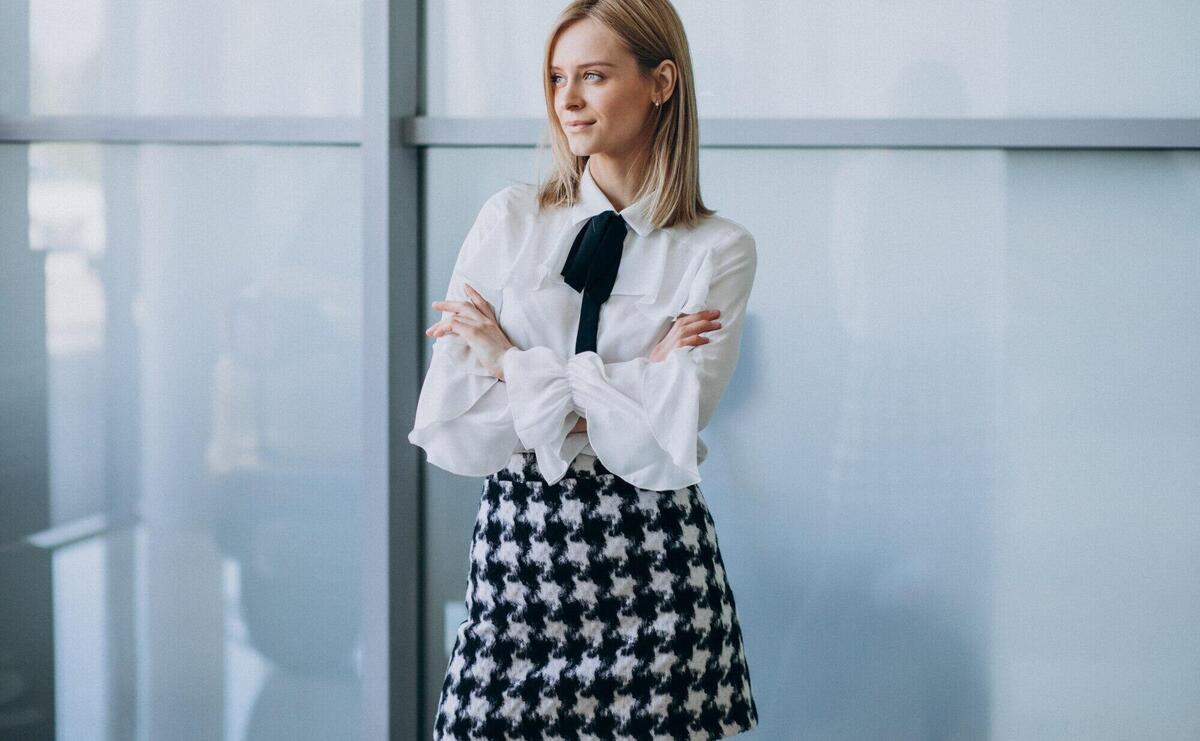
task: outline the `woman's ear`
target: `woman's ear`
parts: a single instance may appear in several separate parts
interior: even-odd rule
[[[673,60],[665,59],[658,66],[655,71],[654,75],[657,99],[664,103],[669,99],[673,92],[677,79],[677,68]]]

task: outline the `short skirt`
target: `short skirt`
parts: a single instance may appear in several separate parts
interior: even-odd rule
[[[472,536],[466,597],[467,618],[459,625],[438,702],[433,739],[664,739],[722,739],[755,727],[758,720],[734,597],[722,562],[715,526],[699,486],[660,491],[641,489],[608,471],[595,456],[581,455],[557,484],[547,485],[532,453],[516,453],[508,467],[486,477]]]

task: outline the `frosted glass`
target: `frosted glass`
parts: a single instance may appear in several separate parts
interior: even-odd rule
[[[889,741],[952,738],[1004,741],[1192,739],[1200,735],[1200,639],[1194,629],[1200,613],[1200,391],[1200,210],[1200,152],[798,151],[720,149],[701,152],[705,202],[757,235],[760,262],[737,371],[705,437],[711,456],[700,469],[746,635],[749,664],[762,714],[761,738]],[[427,301],[444,289],[458,247],[483,198],[511,181],[537,181],[532,150],[454,148],[427,152]],[[427,697],[434,697],[445,665],[441,623],[465,586],[468,540],[482,482],[431,470]]]
[[[1081,4],[1057,0],[990,0],[952,3],[914,0],[887,3],[854,1],[728,3],[714,0],[677,0],[675,4],[689,37],[699,114],[714,117],[1003,117],[1007,116],[1200,117],[1200,5],[1190,0],[1159,0],[1138,4],[1109,0]],[[545,38],[563,3],[547,0],[508,4],[451,0],[427,3],[427,112],[444,116],[545,116],[540,69]]]
[[[28,244],[0,255],[0,273],[33,260],[43,261],[44,290],[5,299],[21,302],[5,321],[43,335],[46,397],[49,485],[4,502],[33,510],[45,505],[55,526],[98,512],[136,515],[137,523],[55,552],[53,582],[54,654],[60,670],[53,687],[59,739],[357,738],[361,704],[358,669],[363,393],[361,157],[356,148],[121,145],[0,146],[8,174],[28,173],[27,216],[10,209],[0,228],[10,238],[28,233]],[[33,569],[0,569],[0,591],[36,600],[47,585]],[[0,349],[0,370],[25,367],[11,349]],[[20,636],[4,633],[0,645],[18,645]],[[44,697],[13,700],[28,708]],[[5,387],[0,402],[21,390]]]
[[[362,3],[327,0],[308,2],[261,0],[250,3],[219,3],[149,0],[24,0],[0,7],[0,25],[10,26],[0,34],[11,42],[0,78],[0,114],[348,115],[360,115],[362,102]],[[27,28],[26,48],[20,52],[13,34]]]

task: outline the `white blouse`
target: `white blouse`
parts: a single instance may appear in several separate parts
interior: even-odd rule
[[[654,228],[648,217],[648,196],[619,212],[629,227],[612,293],[601,308],[595,352],[573,353],[583,298],[560,275],[573,241],[588,218],[614,208],[584,166],[577,205],[538,212],[536,185],[513,184],[492,195],[483,205],[460,250],[445,299],[469,300],[462,284],[469,283],[490,303],[501,328],[515,346],[503,355],[504,382],[489,374],[458,334],[436,337],[408,441],[425,449],[429,462],[456,475],[486,476],[508,465],[514,453],[532,450],[545,481],[556,484],[579,453],[597,456],[606,468],[639,488],[668,491],[701,482],[698,468],[708,451],[698,432],[706,427],[735,369],[746,308],[756,270],[756,242],[745,226],[714,214],[689,227]],[[646,357],[669,330],[676,315],[719,308],[721,328],[700,333],[709,343],[675,348],[661,363]],[[586,431],[570,433],[580,416],[587,418]]]

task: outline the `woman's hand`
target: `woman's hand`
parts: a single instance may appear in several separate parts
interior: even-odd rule
[[[669,353],[676,348],[686,346],[696,346],[708,343],[708,338],[700,336],[701,332],[712,331],[721,327],[721,323],[714,320],[720,315],[720,310],[712,309],[689,314],[682,314],[676,318],[667,335],[657,343],[648,356],[651,362],[660,362],[665,360]]]
[[[667,335],[657,343],[648,356],[651,362],[662,362],[672,350],[684,346],[694,346],[709,343],[709,338],[700,336],[701,332],[712,331],[721,327],[721,323],[714,320],[720,315],[720,310],[712,309],[689,314],[682,314],[677,317]],[[587,430],[587,417],[581,417],[570,432],[582,432]]]
[[[501,359],[505,351],[514,346],[499,326],[496,316],[487,300],[468,284],[464,284],[470,297],[470,301],[434,301],[432,307],[436,310],[453,312],[452,316],[436,323],[425,331],[428,336],[439,337],[449,333],[462,337],[483,366],[490,374],[503,381],[503,371]]]
[[[682,314],[677,317],[667,335],[657,343],[648,356],[651,362],[662,362],[673,349],[684,346],[694,346],[708,343],[710,339],[700,336],[700,333],[721,328],[721,323],[714,320],[720,315],[720,310],[712,309],[689,314]],[[583,432],[587,430],[587,417],[581,417],[570,432]]]

